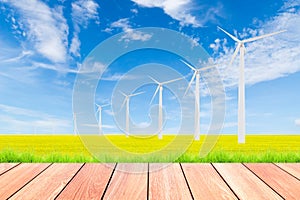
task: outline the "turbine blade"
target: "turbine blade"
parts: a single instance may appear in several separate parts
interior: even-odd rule
[[[218,25],[218,29],[220,29],[222,31],[235,41],[238,42],[240,42],[240,40],[226,31],[220,27]]]
[[[162,85],[167,84],[180,80],[184,78],[185,77],[182,77],[175,79],[163,82],[163,83],[160,84]]]
[[[195,78],[197,72],[194,72],[193,76],[192,77],[186,90],[184,94],[184,97],[186,95],[191,85]]]
[[[238,43],[238,45],[235,50],[229,65],[232,65],[233,62],[238,53],[238,51],[239,51],[241,47],[241,43]]]
[[[158,85],[156,90],[150,102],[151,105],[159,89],[160,85]]]
[[[283,32],[286,32],[286,30],[281,30],[283,31],[280,31],[272,33],[259,36],[243,40],[244,43],[255,41],[261,39],[275,35]]]
[[[129,95],[127,95],[121,91],[119,91],[123,96],[127,97]]]
[[[139,92],[137,93],[136,93],[128,95],[130,97],[136,96],[142,94],[146,92]]]
[[[195,71],[196,71],[196,68],[195,68],[188,63],[181,59],[182,62],[184,63],[190,68]]]
[[[105,107],[110,106],[110,104],[105,104],[101,106],[102,108]]]
[[[212,65],[206,66],[198,69],[198,71],[205,71],[205,70],[213,68],[219,64],[214,64]]]
[[[155,82],[155,83],[160,84],[160,82],[159,82],[152,77],[150,76],[148,76],[149,78]]]
[[[126,96],[120,108],[120,110],[123,108],[128,98],[127,96]]]

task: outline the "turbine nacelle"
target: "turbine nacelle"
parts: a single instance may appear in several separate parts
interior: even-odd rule
[[[158,91],[163,89],[163,85],[165,85],[179,80],[183,79],[183,77],[175,79],[173,79],[168,81],[162,82],[157,81],[157,80],[150,76],[148,77],[152,80],[158,85],[152,98],[150,102],[150,104],[152,103],[155,97],[158,92]]]
[[[220,27],[218,25],[218,29],[222,31],[236,42],[237,42],[237,46],[232,57],[231,62],[230,60],[230,64],[231,66],[233,62],[239,51],[241,51],[241,50],[245,52],[245,48],[246,49],[244,45],[246,43],[251,42],[268,37],[279,34],[280,33],[286,32],[286,30],[284,30],[272,33],[266,34],[259,36],[258,36],[251,38],[241,40],[234,36],[229,33]]]

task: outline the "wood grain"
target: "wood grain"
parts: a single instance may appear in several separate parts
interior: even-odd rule
[[[35,164],[23,163],[12,169],[1,176],[0,177],[0,199],[6,199],[16,192],[18,190],[21,188],[30,181],[47,167],[51,164]]]
[[[296,177],[300,180],[300,163],[276,163],[277,167],[278,166],[289,173]]]
[[[277,191],[280,195],[286,199],[299,199],[300,195],[300,181],[295,178],[271,163],[265,163],[263,164],[245,164],[246,166],[263,180],[271,187]]]
[[[65,186],[71,179],[80,168],[83,164],[57,164],[55,163],[48,168],[42,173],[11,197],[11,199],[34,200],[34,199],[38,200],[43,199],[54,199]]]
[[[215,200],[224,199],[237,199],[233,192],[230,189],[212,166],[211,164],[199,164],[184,163],[182,166],[184,172],[191,190],[193,195],[194,199],[205,199],[203,200],[210,199],[210,200],[217,199]]]
[[[147,172],[148,164],[146,163],[137,163],[133,164],[121,163],[123,164],[118,164],[115,171],[113,175],[110,183],[105,194],[104,195],[104,199],[133,199],[131,200],[137,199],[141,200],[143,199],[147,199]]]
[[[0,175],[1,175],[10,169],[14,167],[20,163],[1,163],[0,166]]]
[[[172,199],[183,199],[185,200],[192,199],[189,189],[179,164],[149,164],[149,168],[150,172],[149,177],[149,199],[165,199],[163,200]]]
[[[114,168],[115,164],[85,164],[83,167],[72,181],[72,182],[67,185],[67,186],[58,197],[57,199],[90,199],[88,200],[96,199],[100,199],[102,196],[105,188],[108,182]]]
[[[249,170],[246,167],[239,163],[231,163],[233,164],[225,163],[213,163],[214,166],[224,179],[238,197],[238,198],[243,199],[257,200],[264,199],[283,199],[277,194],[262,181]]]

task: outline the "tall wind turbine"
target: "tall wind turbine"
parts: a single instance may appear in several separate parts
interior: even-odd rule
[[[134,96],[140,95],[141,94],[145,92],[140,92],[128,95],[122,92],[120,92],[125,98],[121,107],[121,110],[124,106],[126,102],[126,133],[125,133],[128,138],[129,134],[129,121],[130,119],[129,116],[130,118],[129,114],[130,108],[129,110],[130,102],[130,98]]]
[[[151,100],[150,105],[159,90],[159,102],[158,119],[158,131],[159,129],[158,138],[161,139],[162,139],[162,111],[163,103],[162,101],[163,85],[168,84],[182,79],[184,78],[179,78],[163,82],[159,82],[153,78],[149,76],[149,78],[150,78],[158,85],[156,90]]]
[[[76,122],[77,119],[76,114],[77,113],[73,112],[73,127],[74,127],[73,131],[74,135],[77,135],[78,131],[77,126],[77,120]]]
[[[245,90],[244,71],[244,67],[245,43],[251,42],[268,37],[287,31],[285,30],[276,32],[259,36],[247,39],[241,40],[240,40],[229,33],[223,29],[219,27],[218,28],[226,34],[237,43],[237,46],[230,62],[230,66],[232,64],[234,60],[238,53],[239,51],[240,55],[240,69],[239,76],[238,97],[238,143],[245,143]]]
[[[101,106],[97,104],[96,103],[97,109],[96,113],[97,111],[98,113],[98,120],[99,134],[103,134],[102,129],[102,109],[105,107],[109,106],[111,104],[106,104]]]
[[[185,96],[188,91],[191,85],[195,78],[196,78],[195,85],[195,112],[194,121],[195,119],[194,126],[194,138],[195,140],[199,140],[200,138],[200,89],[200,72],[214,67],[216,65],[209,65],[202,68],[200,68],[196,69],[196,68],[192,66],[188,63],[183,60],[180,60],[184,63],[190,68],[194,71],[193,75],[185,92]]]

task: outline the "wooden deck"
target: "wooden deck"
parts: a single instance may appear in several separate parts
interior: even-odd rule
[[[111,164],[94,164],[90,163],[74,164],[43,163],[39,164],[15,163],[9,163],[5,164],[0,164],[0,199],[51,199],[128,199],[132,200],[137,199],[181,199],[185,200],[190,199],[276,199],[300,199],[300,163],[294,164],[279,164],[275,163],[251,164],[243,164],[239,163],[227,164],[218,163],[196,164],[185,163],[179,164],[170,164],[166,167],[163,167],[164,164],[153,163],[125,164],[127,163]]]

